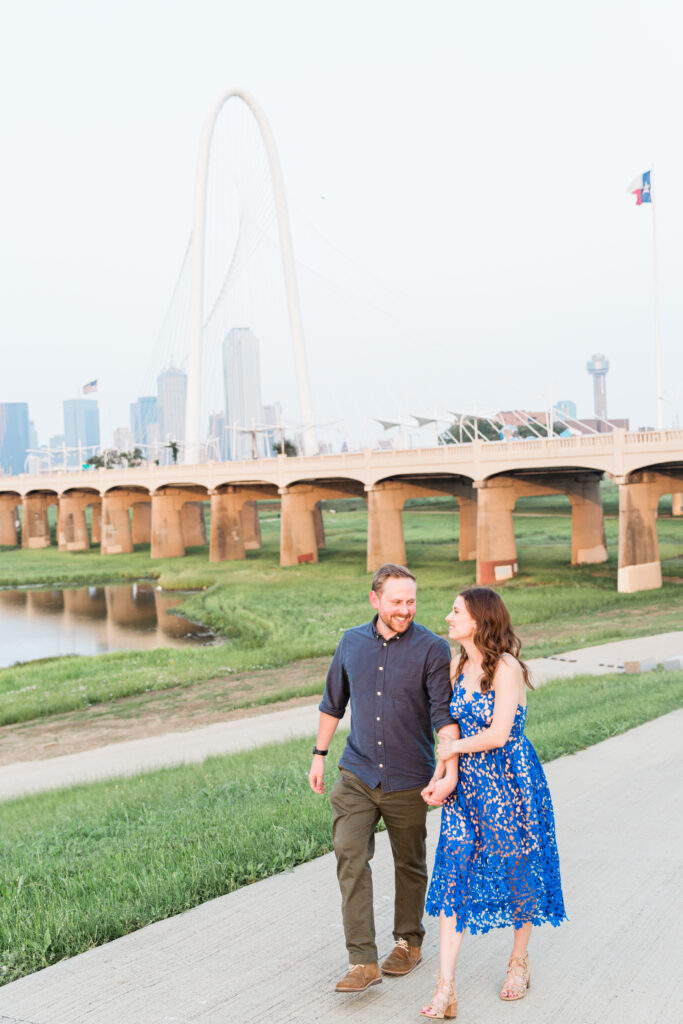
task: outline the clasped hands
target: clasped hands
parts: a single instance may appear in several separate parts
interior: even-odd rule
[[[431,806],[441,806],[453,791],[456,784],[445,777],[437,780],[433,778],[421,792],[421,796],[426,803]]]
[[[426,803],[432,806],[441,806],[455,788],[456,783],[453,779],[449,779],[447,772],[439,778],[433,777],[428,784],[420,793]],[[453,749],[458,740],[447,737],[438,737],[437,756],[440,762],[446,761],[456,755],[457,751]],[[441,770],[445,771],[442,765]]]

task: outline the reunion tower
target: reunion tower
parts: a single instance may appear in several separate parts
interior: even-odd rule
[[[593,376],[594,392],[594,413],[597,419],[607,420],[606,392],[606,375],[609,369],[609,363],[603,354],[594,354],[590,362],[587,363],[587,371]]]

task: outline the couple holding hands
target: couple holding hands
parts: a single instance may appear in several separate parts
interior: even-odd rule
[[[452,659],[448,642],[415,622],[417,580],[405,567],[387,563],[374,574],[369,600],[377,615],[370,623],[345,631],[329,668],[309,781],[315,793],[324,793],[325,756],[340,719],[351,705],[351,729],[330,796],[333,813],[333,838],[350,970],[336,985],[337,992],[360,992],[382,980],[382,975],[407,975],[421,960],[424,908],[439,919],[440,967],[437,989],[420,1011],[424,1017],[443,1019],[456,1017],[455,967],[465,928],[474,934],[496,927],[512,927],[513,945],[500,997],[510,1001],[524,998],[530,981],[528,944],[533,926],[548,922],[557,926],[565,919],[552,803],[541,764],[524,733],[528,671],[519,657],[521,647],[502,599],[491,589],[471,586],[458,595],[448,616],[449,636],[461,649]],[[381,818],[386,826],[395,867],[394,949],[380,966],[375,939],[371,869],[376,827]],[[426,805],[442,806],[441,829],[429,891],[426,858]],[[438,734],[436,767],[434,761],[433,728]]]

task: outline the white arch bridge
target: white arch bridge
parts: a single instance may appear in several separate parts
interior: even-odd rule
[[[368,502],[367,570],[372,572],[385,561],[407,561],[401,514],[407,498],[448,494],[457,500],[460,512],[459,560],[476,560],[476,581],[497,584],[518,574],[518,563],[512,515],[518,497],[566,493],[572,505],[572,565],[605,562],[607,555],[599,481],[606,473],[620,485],[618,590],[626,592],[659,587],[662,581],[656,530],[657,505],[662,494],[674,494],[674,513],[683,514],[683,429],[630,433],[618,429],[611,434],[438,446],[430,448],[350,453],[162,467],[156,466],[0,477],[0,545],[50,546],[47,507],[57,505],[59,550],[78,551],[100,543],[103,555],[131,552],[135,543],[151,543],[151,558],[181,557],[186,547],[207,543],[202,501],[211,501],[209,555],[211,562],[243,558],[247,549],[261,546],[256,502],[264,499],[281,501],[280,561],[283,566],[316,561],[324,540],[320,501],[354,495]],[[90,532],[85,517],[88,506],[92,508]]]

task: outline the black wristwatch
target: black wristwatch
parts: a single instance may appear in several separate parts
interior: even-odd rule
[[[328,754],[328,750],[322,750],[318,749],[317,744],[313,749],[313,755],[320,755],[324,757]]]

